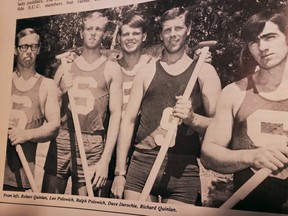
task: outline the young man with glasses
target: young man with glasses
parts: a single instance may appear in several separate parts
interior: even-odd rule
[[[46,78],[38,73],[35,69],[36,58],[39,53],[40,47],[40,38],[33,28],[27,28],[17,33],[15,43],[16,68],[12,76],[12,83],[11,110],[10,115],[6,154],[6,158],[3,190],[18,191],[30,190],[31,186],[16,151],[16,145],[21,145],[30,169],[33,174],[35,170],[35,161],[37,146],[37,142],[46,142],[56,137],[60,124],[60,115],[58,99],[58,93],[57,88],[53,80]]]

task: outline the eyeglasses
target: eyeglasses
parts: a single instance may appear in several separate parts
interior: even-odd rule
[[[31,51],[37,51],[39,48],[40,44],[33,44],[29,45],[27,44],[23,44],[25,45],[20,45],[16,46],[21,50],[19,51],[26,52],[27,51],[30,46]]]

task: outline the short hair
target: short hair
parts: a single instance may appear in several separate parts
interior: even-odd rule
[[[104,29],[106,32],[107,28],[107,25],[109,21],[107,17],[102,13],[100,12],[94,12],[96,11],[92,12],[86,13],[85,14],[82,18],[80,22],[80,28],[83,32],[85,23],[88,19],[90,19],[94,21],[98,20],[100,18],[104,19],[105,23]]]
[[[40,43],[40,37],[38,33],[37,33],[35,29],[31,28],[26,28],[22,30],[16,34],[15,41],[15,46],[16,46],[20,45],[18,44],[20,39],[23,37],[28,36],[26,35],[36,34],[38,37],[38,43]]]
[[[142,33],[146,33],[147,31],[147,27],[145,18],[143,17],[139,14],[128,14],[130,15],[126,16],[124,20],[123,20],[118,32],[120,36],[122,32],[122,27],[123,25],[127,25],[133,28],[140,28],[142,29]]]
[[[263,30],[267,22],[270,21],[277,25],[280,31],[285,35],[286,39],[286,44],[288,41],[288,19],[284,13],[279,10],[264,10],[259,13],[255,14],[248,18],[248,19],[244,25],[241,32],[242,36],[243,39],[246,44],[244,46],[241,52],[240,59],[240,66],[243,71],[247,71],[248,69],[248,73],[253,73],[257,63],[250,52],[248,46],[249,42],[256,40],[259,35]]]
[[[164,21],[175,19],[177,17],[184,17],[184,21],[186,26],[188,27],[191,26],[191,16],[188,10],[189,9],[187,9],[183,7],[176,7],[166,11],[166,12],[161,16],[160,21],[162,25]]]

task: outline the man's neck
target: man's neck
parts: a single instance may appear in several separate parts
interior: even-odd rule
[[[261,95],[268,99],[275,100],[280,100],[287,99],[288,97],[288,62],[285,60],[275,68],[267,70],[261,68],[256,72],[254,77],[257,88]]]
[[[264,85],[268,87],[271,90],[275,90],[281,83],[286,76],[287,79],[287,72],[286,65],[287,61],[284,61],[275,67],[270,69],[260,68],[255,77],[256,79],[255,81],[260,85]]]
[[[37,73],[35,69],[35,66],[31,66],[30,68],[26,68],[18,64],[17,66],[17,70],[16,72],[18,77],[21,77],[19,76],[23,77],[24,80],[27,80],[34,76],[35,76],[36,72]]]
[[[85,60],[86,62],[90,64],[94,62],[102,56],[102,54],[100,52],[100,48],[94,49],[88,49],[84,47],[83,50],[82,54],[81,54]]]
[[[164,49],[163,57],[162,57],[161,61],[166,62],[166,64],[170,65],[175,63],[182,58],[185,51],[185,48],[184,48],[180,50],[176,53],[172,53],[166,52],[168,51]]]
[[[182,58],[177,59],[173,64],[170,60],[170,64],[169,64],[165,61],[163,61],[163,57],[160,62],[160,63],[166,72],[171,75],[174,76],[178,75],[182,73],[192,64],[193,60],[185,53],[183,53],[181,57]]]
[[[141,55],[141,51],[139,50],[138,52],[132,53],[124,53],[123,51],[123,56],[119,61],[120,66],[124,68],[125,70],[130,71],[134,68],[135,65],[139,62]]]

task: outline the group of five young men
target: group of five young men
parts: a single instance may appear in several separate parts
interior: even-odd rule
[[[200,186],[199,166],[197,160],[201,156],[201,160],[205,167],[224,173],[235,173],[234,182],[236,190],[247,181],[255,170],[265,167],[275,171],[250,196],[238,205],[239,209],[280,212],[283,204],[287,201],[288,188],[287,177],[288,150],[287,143],[288,71],[286,67],[288,51],[288,27],[286,18],[283,13],[264,12],[251,16],[243,29],[244,40],[251,60],[257,69],[253,74],[224,88],[222,92],[219,78],[212,64],[204,63],[189,99],[182,96],[197,61],[190,58],[186,53],[186,41],[191,32],[191,20],[186,9],[181,7],[168,10],[162,15],[160,38],[163,43],[163,53],[159,59],[141,53],[141,47],[147,36],[145,19],[140,15],[134,14],[124,19],[117,36],[124,56],[116,61],[111,61],[100,53],[101,42],[104,37],[108,19],[99,12],[94,12],[83,18],[80,33],[83,43],[82,53],[68,64],[68,74],[61,65],[54,76],[54,83],[35,72],[35,60],[39,51],[40,37],[31,29],[26,29],[17,34],[15,53],[17,60],[17,68],[13,75],[12,99],[13,103],[9,127],[5,173],[4,190],[28,189],[29,185],[20,162],[14,163],[17,157],[15,145],[21,144],[33,172],[34,171],[36,143],[51,140],[44,169],[42,192],[51,193],[65,193],[68,177],[72,179],[72,194],[87,195],[87,190],[67,93],[68,89],[74,96],[88,164],[93,172],[93,189],[100,192],[100,196],[109,197],[111,183],[111,197],[138,200],[166,133],[171,118],[177,118],[181,120],[150,193],[148,200],[167,203],[182,203],[195,204]],[[114,172],[114,179],[108,179],[109,164],[116,145],[116,166]],[[34,97],[40,102],[33,107],[34,102],[27,103],[29,97]],[[135,148],[128,165],[127,160],[132,144]],[[20,128],[19,123],[24,121],[23,112],[27,128]],[[104,123],[109,116],[108,126]]]

